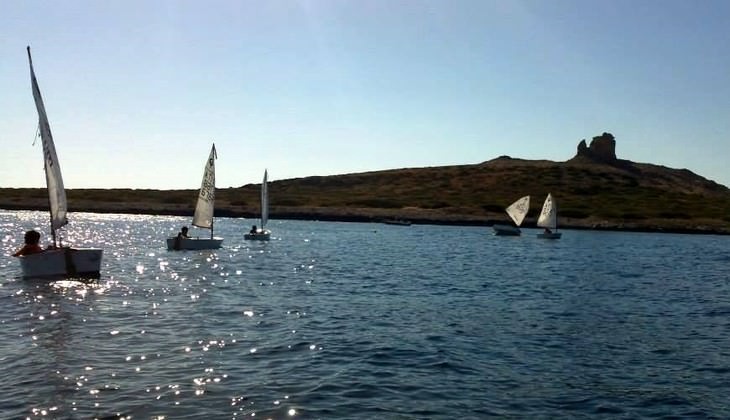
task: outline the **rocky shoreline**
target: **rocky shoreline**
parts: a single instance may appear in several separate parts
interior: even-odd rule
[[[423,209],[411,208],[396,212],[388,209],[315,207],[306,208],[289,208],[271,209],[269,219],[372,223],[380,223],[385,220],[395,218],[407,220],[413,224],[490,227],[494,224],[507,222],[503,215],[496,213],[487,217],[464,214],[444,214]],[[655,220],[640,222],[633,222],[589,219],[576,219],[564,218],[559,228],[567,230],[583,230],[629,232],[730,235],[730,226],[724,226],[722,221]],[[116,205],[106,206],[97,204],[70,209],[71,213],[75,212],[154,215],[163,216],[183,216],[192,217],[192,208],[175,208],[170,206]],[[260,216],[256,212],[227,209],[216,209],[215,217],[256,219]],[[27,204],[2,204],[0,209],[8,211],[47,211],[47,206]],[[523,224],[523,228],[536,228],[535,221],[529,219]]]

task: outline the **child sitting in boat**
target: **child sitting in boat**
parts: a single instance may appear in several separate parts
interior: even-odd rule
[[[187,238],[189,238],[188,232],[188,228],[187,226],[183,226],[177,236],[178,239]]]
[[[30,230],[25,233],[24,238],[25,245],[19,250],[12,255],[15,257],[39,253],[44,252],[43,248],[39,244],[41,234],[34,230]]]
[[[180,231],[175,238],[175,242],[173,248],[176,250],[180,250],[182,246],[182,243],[185,238],[189,238],[188,232],[188,228],[187,226],[183,226]]]

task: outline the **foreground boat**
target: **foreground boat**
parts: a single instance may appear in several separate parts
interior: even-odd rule
[[[204,170],[203,179],[199,194],[193,219],[192,225],[201,228],[210,229],[210,238],[174,237],[167,238],[166,242],[168,250],[194,250],[217,249],[221,247],[224,238],[214,237],[213,225],[214,213],[215,189],[215,160],[217,156],[214,143]]]
[[[529,210],[530,196],[528,195],[519,199],[505,209],[506,212],[514,222],[515,226],[510,225],[498,224],[493,225],[494,234],[498,236],[518,236],[522,234],[519,228]]]
[[[17,258],[19,258],[24,277],[50,277],[54,276],[87,277],[94,277],[99,276],[103,252],[102,249],[87,249],[68,247],[61,247],[63,248],[47,250],[41,253],[22,256]]]
[[[50,226],[53,244],[50,250],[34,254],[19,256],[20,265],[24,277],[63,277],[70,276],[97,277],[100,272],[103,250],[95,248],[79,248],[63,246],[59,230],[68,223],[67,216],[67,201],[58,159],[45,108],[35,74],[29,46],[27,48],[31,77],[33,95],[39,118],[39,129],[43,147],[44,163],[46,178],[46,188],[49,196]]]
[[[267,170],[265,170],[261,188],[261,227],[255,231],[251,231],[243,236],[245,240],[270,240],[270,231],[266,230],[265,227],[268,221],[268,195],[267,174]]]
[[[558,209],[557,204],[550,193],[549,193],[543,205],[541,213],[538,219],[537,226],[545,228],[545,232],[537,234],[537,237],[543,239],[560,239],[562,235],[560,232],[557,232],[557,217]]]

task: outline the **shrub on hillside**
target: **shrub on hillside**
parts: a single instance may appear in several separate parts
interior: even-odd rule
[[[371,198],[367,199],[363,199],[346,202],[346,206],[351,207],[358,207],[381,208],[401,208],[402,204],[398,202],[390,200],[377,198]]]
[[[625,220],[644,220],[648,218],[644,215],[635,213],[628,212],[630,213],[624,213],[621,217]]]
[[[659,217],[669,219],[692,219],[692,216],[689,215],[685,213],[677,211],[665,211],[659,213]]]
[[[505,206],[495,205],[491,204],[489,205],[485,205],[481,206],[482,209],[487,212],[493,212],[500,213],[505,211]]]
[[[565,209],[560,211],[559,215],[560,217],[564,217],[578,219],[583,219],[589,217],[589,214],[584,211],[573,209]]]

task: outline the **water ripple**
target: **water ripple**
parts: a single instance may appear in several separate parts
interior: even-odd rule
[[[76,281],[45,282],[21,280],[16,260],[6,256],[0,262],[0,363],[0,418],[351,418],[545,418],[730,417],[728,405],[730,362],[730,279],[727,274],[728,237],[620,233],[566,232],[559,242],[538,241],[528,229],[522,238],[497,238],[483,228],[428,226],[398,227],[350,223],[273,221],[274,241],[250,244],[241,239],[251,220],[220,219],[216,232],[227,239],[221,251],[167,252],[163,239],[190,221],[186,218],[119,215],[73,214],[67,241],[105,248],[101,279],[91,283]],[[46,225],[44,212],[0,212],[3,256],[12,253],[23,230]]]

